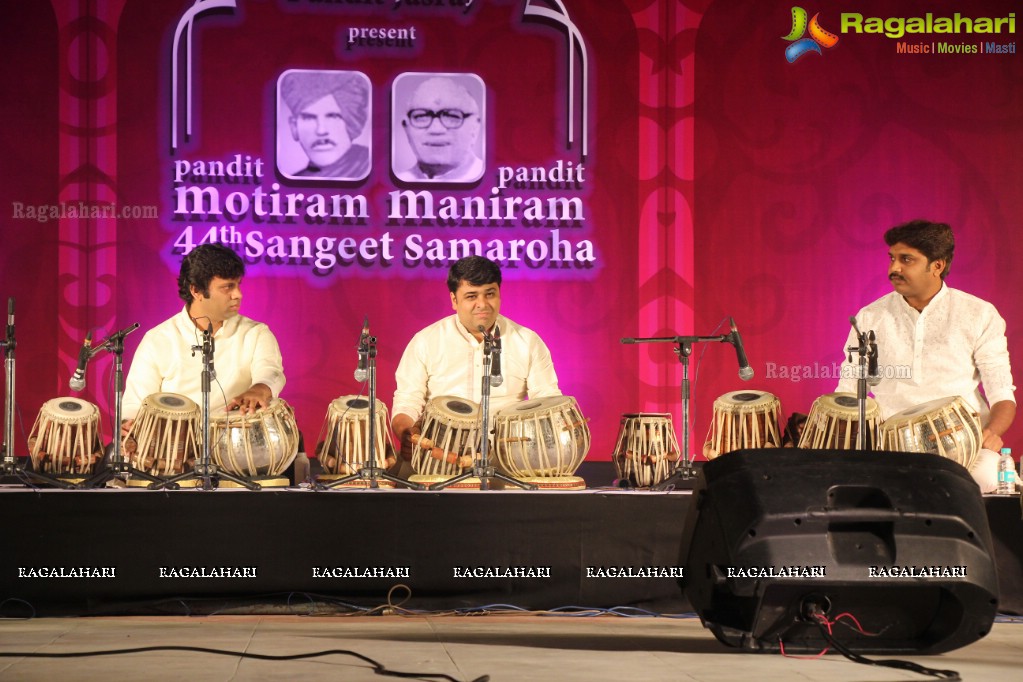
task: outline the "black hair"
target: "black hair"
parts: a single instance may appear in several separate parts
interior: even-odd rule
[[[482,256],[468,256],[457,261],[450,267],[447,280],[449,291],[454,294],[463,280],[474,286],[480,286],[491,283],[495,283],[500,287],[502,280],[501,270],[498,264]]]
[[[918,250],[928,259],[928,264],[936,260],[944,260],[945,264],[940,276],[943,281],[949,272],[953,257],[955,245],[954,235],[949,225],[945,223],[939,223],[923,220],[915,220],[891,228],[883,236],[888,247],[901,243]]]
[[[200,290],[205,298],[210,296],[209,287],[214,276],[224,279],[239,279],[245,274],[245,265],[241,258],[230,248],[221,244],[202,244],[191,251],[182,261],[178,279],[179,297],[189,305],[192,300],[191,286]]]

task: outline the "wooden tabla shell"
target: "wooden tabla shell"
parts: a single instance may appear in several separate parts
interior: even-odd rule
[[[591,438],[587,421],[583,418],[576,400],[569,396],[552,396],[516,403],[496,412],[494,425],[495,437],[494,455],[498,468],[504,473],[517,478],[572,476],[585,458],[590,448]]]
[[[133,467],[153,475],[172,476],[180,474],[192,467],[201,450],[201,441],[199,435],[201,431],[199,406],[187,396],[171,393],[156,393],[148,396],[143,400],[136,417],[123,442],[123,448]]]
[[[349,395],[337,398],[330,403],[318,443],[317,456],[325,474],[342,476],[354,474],[368,465],[370,413],[368,400],[359,396]],[[375,403],[374,440],[374,455],[377,467],[385,468],[394,464],[395,460],[393,438],[390,430],[387,405],[378,399]]]
[[[481,431],[479,406],[474,402],[451,396],[441,396],[429,400],[421,421],[420,435],[413,437],[412,466],[418,475],[452,477],[461,473],[464,468],[471,466],[479,450]]]
[[[708,460],[731,451],[747,448],[779,447],[781,443],[778,421],[781,407],[779,399],[771,393],[757,390],[742,390],[724,394],[713,402],[713,419],[703,451]]]
[[[104,456],[100,433],[99,408],[95,405],[82,399],[71,397],[59,397],[45,402],[41,408],[29,436],[30,455],[35,470],[60,475],[82,476],[94,473],[96,462]]]
[[[299,440],[298,428],[291,405],[281,399],[272,399],[268,406],[253,413],[227,412],[222,408],[216,410],[216,416],[210,419],[210,448],[212,461],[224,471],[239,476],[280,476],[297,456]]]
[[[825,394],[816,399],[811,409],[798,444],[798,448],[811,449],[838,449],[849,450],[857,448],[859,425],[858,401],[855,394],[843,392]],[[865,411],[867,431],[866,449],[873,450],[880,442],[880,427],[883,422],[879,405],[874,399],[867,397]]]
[[[968,469],[972,467],[982,445],[982,429],[979,416],[959,395],[937,399],[902,411],[886,419],[881,428],[881,450],[887,450],[936,454],[955,461]]]
[[[647,487],[655,485],[668,478],[674,465],[681,456],[681,452],[673,425],[671,413],[626,413],[622,416],[613,458],[618,478],[629,481],[639,487]]]

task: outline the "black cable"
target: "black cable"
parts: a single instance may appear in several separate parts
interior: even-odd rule
[[[260,660],[282,661],[306,659],[335,654],[351,656],[370,664],[376,674],[406,678],[436,678],[459,682],[455,677],[440,673],[416,673],[390,670],[374,659],[350,650],[327,650],[300,654],[284,655],[259,654],[248,652],[239,652],[191,646],[154,646],[125,649],[61,653],[17,652],[0,652],[0,657],[55,658],[89,657],[161,651],[182,651],[235,656]],[[473,679],[472,682],[489,682],[489,674]]]
[[[853,652],[834,638],[826,626],[825,622],[819,616],[816,621],[818,627],[827,642],[846,658],[854,662],[866,665],[885,667],[917,673],[955,682],[961,681],[961,677],[958,671],[933,669],[909,661],[898,659],[885,659],[877,660],[869,659]]]

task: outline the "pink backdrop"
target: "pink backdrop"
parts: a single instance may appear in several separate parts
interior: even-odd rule
[[[582,190],[587,219],[560,232],[594,242],[599,259],[593,268],[507,267],[503,313],[539,331],[551,347],[564,392],[577,397],[594,433],[593,460],[608,460],[622,411],[669,411],[679,417],[679,366],[669,346],[621,347],[618,337],[711,333],[727,314],[740,324],[756,377],[741,387],[730,347],[696,348],[694,451],[699,452],[715,396],[749,386],[780,396],[784,411],[807,411],[813,398],[834,388],[831,377],[794,381],[769,376],[769,368],[829,366],[840,359],[849,314],[886,291],[884,228],[918,216],[949,221],[960,239],[950,284],[993,301],[1008,322],[1012,357],[1019,357],[1019,313],[1012,267],[1023,177],[1019,55],[900,55],[885,36],[842,34],[838,45],[789,64],[784,57],[792,4],[733,0],[676,2],[563,0],[589,54],[589,174]],[[193,25],[194,135],[170,153],[171,40],[189,1],[21,2],[3,21],[3,207],[0,294],[18,299],[18,402],[26,434],[43,401],[63,394],[86,329],[102,334],[138,321],[145,329],[176,312],[174,239],[188,222],[172,218],[173,159],[228,159],[237,152],[273,160],[274,83],[285,68],[356,69],[373,81],[373,172],[358,186],[302,185],[305,190],[364,194],[374,208],[371,219],[344,226],[275,226],[284,234],[378,235],[382,233],[522,238],[557,226],[433,226],[390,224],[382,210],[389,190],[390,82],[405,71],[473,71],[488,85],[488,170],[478,187],[443,192],[454,196],[488,195],[497,165],[548,165],[557,159],[579,160],[579,148],[566,149],[567,54],[563,32],[523,17],[524,0],[480,0],[466,13],[413,8],[398,11],[265,0],[202,15]],[[251,264],[242,312],[271,325],[281,342],[289,382],[283,396],[294,405],[307,440],[318,432],[330,399],[359,390],[352,377],[355,340],[366,313],[380,342],[380,397],[390,404],[399,353],[413,332],[449,312],[443,268],[397,262],[389,266],[348,266],[319,277],[306,265]],[[1014,2],[877,2],[805,7],[835,33],[842,10],[877,16],[949,15],[1002,16],[1016,9]],[[15,203],[38,206],[82,200],[158,207],[158,219],[62,219],[42,223],[14,215]],[[416,49],[345,51],[337,38],[349,25],[416,26],[422,37]],[[110,407],[110,359],[102,356],[91,368],[85,398]],[[142,336],[128,337],[127,363]]]

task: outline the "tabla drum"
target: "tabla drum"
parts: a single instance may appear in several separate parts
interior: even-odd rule
[[[618,479],[628,481],[638,487],[648,487],[653,486],[668,478],[674,465],[682,455],[673,426],[670,413],[627,413],[622,415],[618,436],[613,457]]]
[[[329,405],[323,428],[318,439],[317,456],[324,472],[316,478],[322,481],[330,481],[356,474],[362,469],[369,466],[370,426],[369,400],[359,396],[349,395],[334,399]],[[389,425],[388,408],[384,402],[377,400],[375,404],[374,433],[374,456],[376,468],[388,468],[396,462],[393,441]],[[344,484],[353,487],[368,487],[368,481],[357,479]],[[378,479],[379,487],[394,487],[393,482]]]
[[[299,441],[299,434],[293,411],[290,405],[282,399],[274,398],[268,406],[253,413],[245,414],[220,408],[210,420],[210,451],[212,461],[222,470],[240,477],[256,478],[259,483],[265,486],[288,486],[288,479],[280,477],[297,456]],[[220,480],[220,487],[232,487],[229,481]]]
[[[902,411],[886,419],[881,428],[881,450],[887,450],[936,454],[955,461],[968,469],[972,467],[982,445],[982,431],[979,415],[959,396],[936,399]]]
[[[781,443],[779,427],[780,400],[771,393],[755,390],[744,390],[726,393],[713,402],[713,420],[703,450],[705,457],[711,459],[731,451],[747,448],[764,448],[779,447]]]
[[[55,475],[59,478],[75,481],[84,480],[95,472],[96,463],[103,457],[103,448],[99,431],[99,411],[97,406],[84,400],[72,397],[53,398],[43,404],[28,438],[29,452],[35,470]]]
[[[123,442],[124,455],[129,458],[132,466],[151,475],[168,477],[180,474],[194,467],[194,463],[201,450],[200,407],[186,396],[172,393],[157,393],[148,396],[143,400],[136,417]],[[139,484],[148,485],[149,481],[141,479]]]
[[[471,467],[479,451],[482,430],[479,406],[474,402],[451,396],[442,396],[431,399],[427,404],[421,422],[420,433],[412,437],[413,446],[411,465],[417,474],[410,477],[409,481],[426,484],[440,482],[458,475],[466,468]],[[480,487],[479,478],[468,478],[456,487]]]
[[[798,448],[811,449],[837,449],[848,450],[857,449],[859,426],[859,416],[858,401],[855,394],[839,392],[824,395],[816,399],[811,409],[798,444]],[[865,411],[867,431],[866,438],[866,450],[874,450],[880,441],[880,426],[882,422],[880,408],[875,399],[867,397]]]
[[[516,403],[497,411],[494,422],[494,458],[498,470],[507,475],[546,489],[585,489],[585,480],[574,475],[590,449],[591,438],[587,420],[583,418],[575,398],[567,396],[551,396]]]

